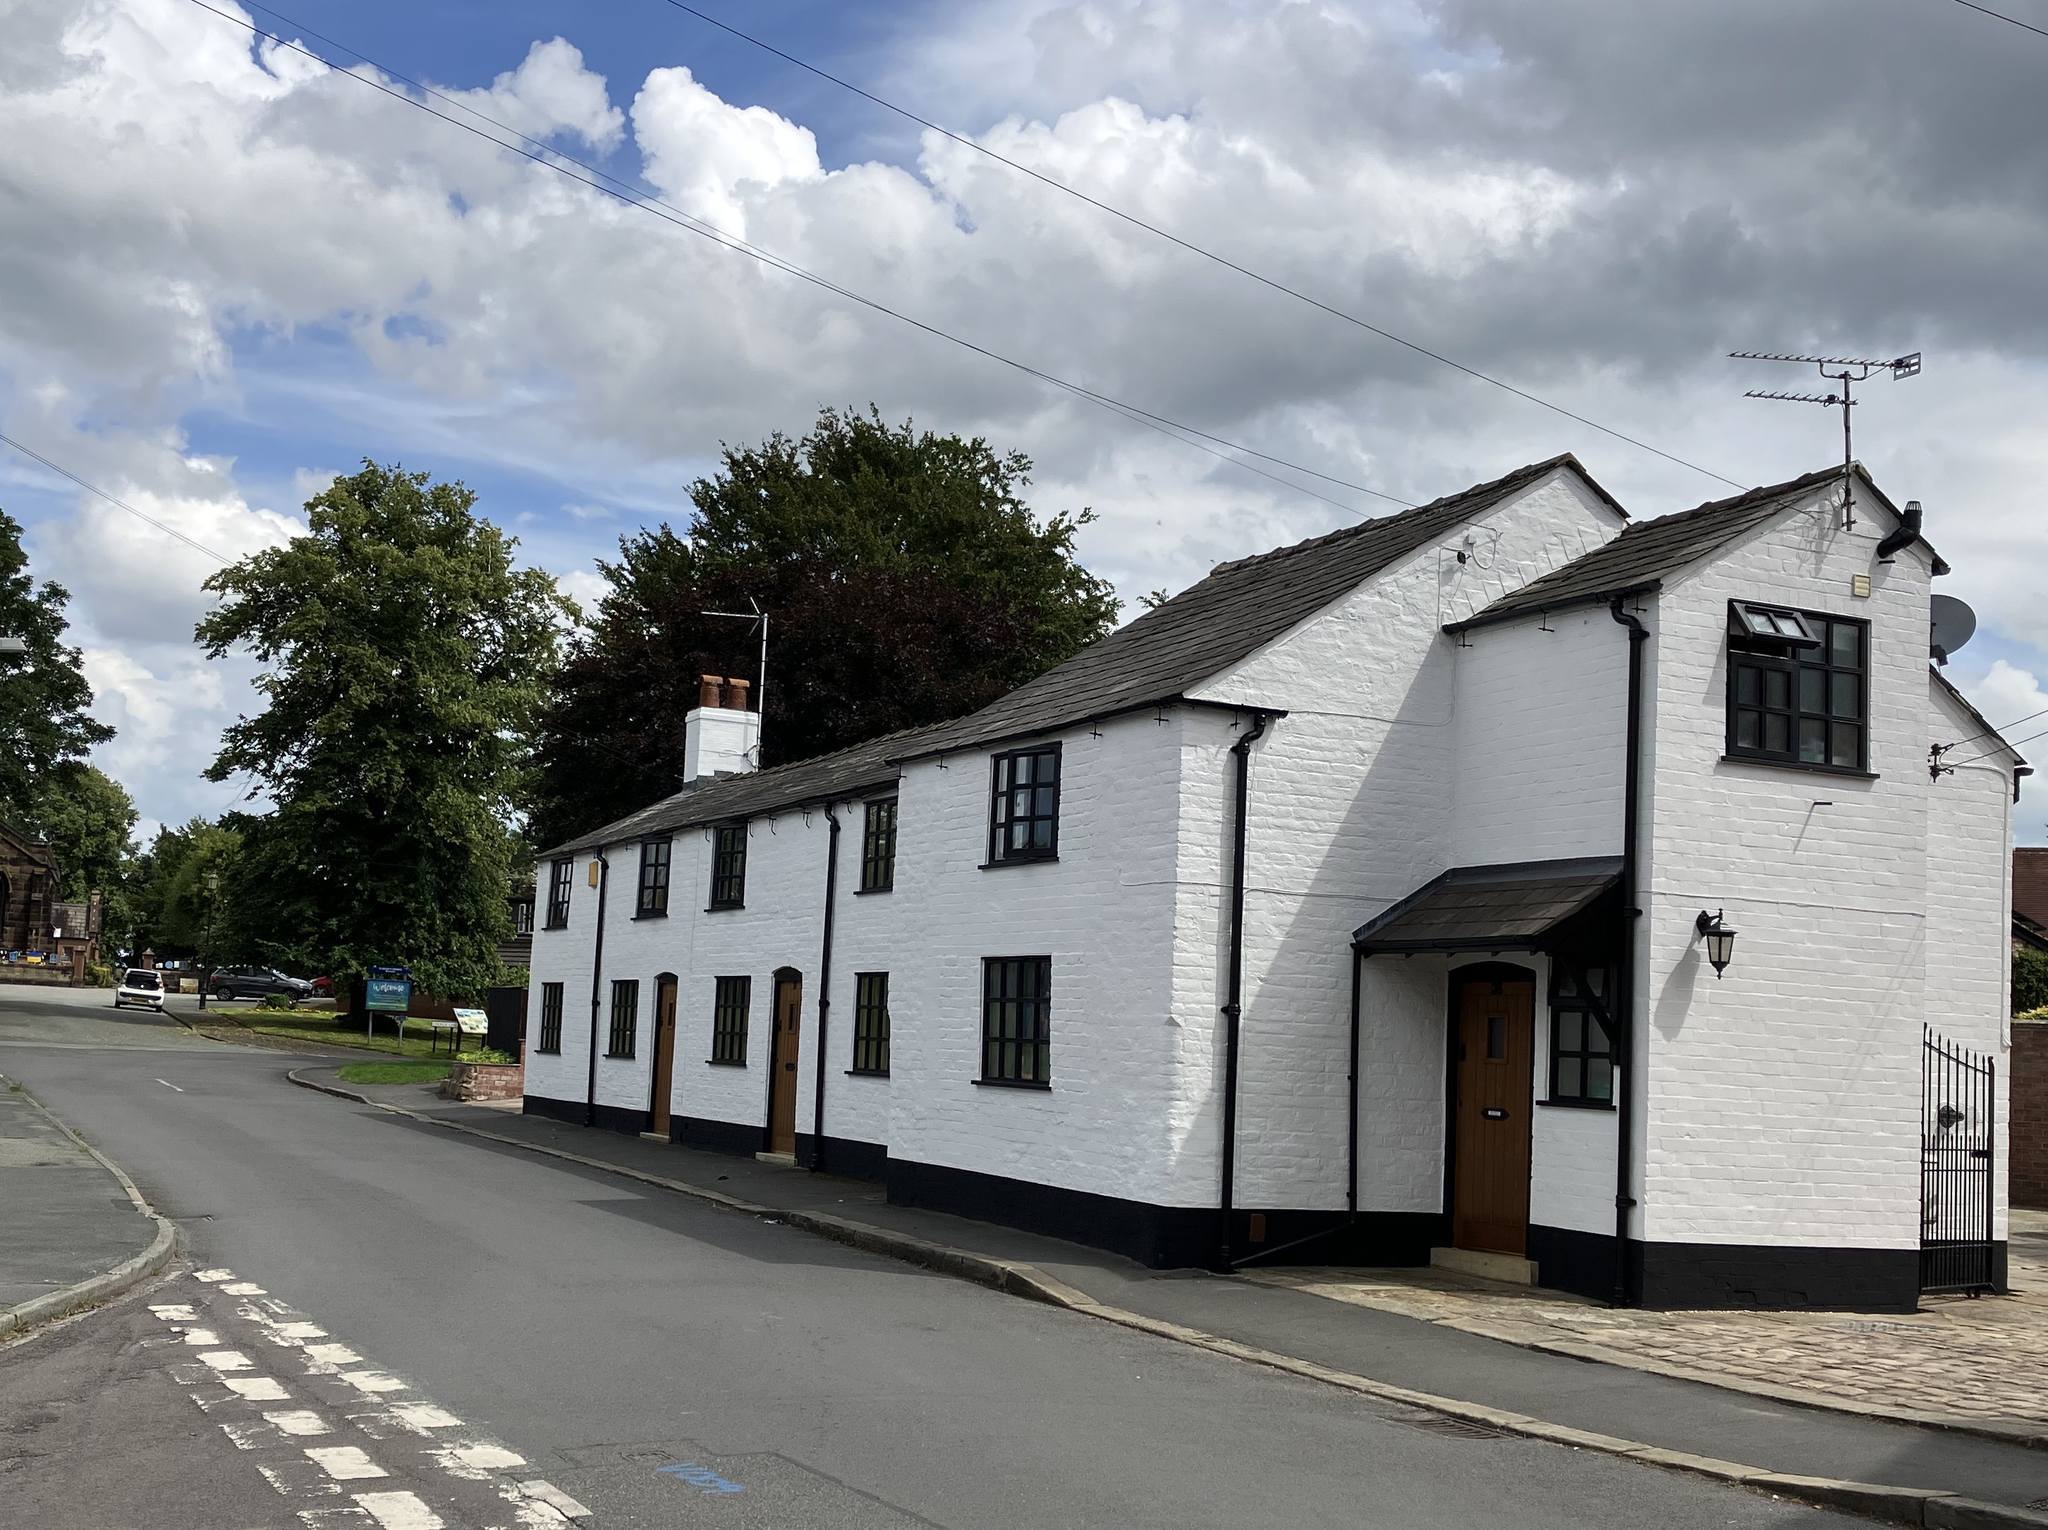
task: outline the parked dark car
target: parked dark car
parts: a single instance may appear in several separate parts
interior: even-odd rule
[[[313,986],[306,980],[289,976],[274,969],[258,967],[241,967],[215,970],[207,979],[207,989],[216,999],[259,998],[274,993],[284,993],[296,999],[310,996]]]

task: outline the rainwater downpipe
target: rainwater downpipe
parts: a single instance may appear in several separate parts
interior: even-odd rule
[[[1627,629],[1629,644],[1625,738],[1624,817],[1620,881],[1621,937],[1615,993],[1618,1012],[1615,1036],[1619,1063],[1615,1199],[1615,1260],[1612,1302],[1617,1306],[1630,1306],[1629,1243],[1631,1213],[1637,1203],[1629,1192],[1633,1182],[1634,1101],[1638,1056],[1634,973],[1638,925],[1638,841],[1639,837],[1643,652],[1650,634],[1640,619],[1625,609],[1626,595],[1616,595],[1609,605],[1613,620]]]
[[[608,861],[604,854],[604,847],[600,845],[593,856],[593,862],[599,869],[598,892],[593,953],[593,970],[588,1052],[588,1074],[586,1108],[586,1126],[596,1126],[595,1088],[597,1069],[597,1052],[601,1003],[601,970],[608,877]]]
[[[1243,936],[1249,796],[1249,754],[1268,726],[1269,714],[1254,711],[1251,724],[1229,749],[1236,761],[1227,991],[1227,1003],[1221,1008],[1226,1021],[1226,1044],[1219,1202],[1219,1268],[1229,1270],[1232,1260],[1233,1187],[1235,1166],[1237,1087],[1239,1070],[1243,972]]]
[[[814,1112],[810,1169],[813,1173],[825,1170],[825,1109],[828,1038],[836,898],[837,856],[842,825],[831,802],[824,809],[829,828],[819,985],[817,1036],[814,1052]]]

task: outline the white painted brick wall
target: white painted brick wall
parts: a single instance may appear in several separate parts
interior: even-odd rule
[[[1840,528],[1835,490],[1825,490],[1687,577],[1670,581],[1654,603],[1649,669],[1655,676],[1640,991],[1649,1023],[1639,1233],[1656,1240],[1909,1248],[1918,1241],[1918,1092],[1921,1021],[1928,1016],[1927,556],[1917,547],[1880,566],[1873,553],[1886,528],[1868,511],[1852,531]],[[1759,599],[1871,621],[1871,764],[1876,780],[1725,761],[1726,608],[1729,598]],[[1723,908],[1740,933],[1726,978],[1717,982],[1694,935],[1694,916]],[[1873,576],[1874,596],[1852,596],[1853,574]]]
[[[1199,689],[1206,700],[1286,708],[1254,753],[1246,926],[1246,996],[1241,1070],[1238,1199],[1244,1205],[1327,1208],[1345,1203],[1350,935],[1357,925],[1453,864],[1459,650],[1439,629],[1612,537],[1622,520],[1568,473],[1560,472],[1386,572]],[[1227,834],[1226,770],[1193,775],[1181,811],[1186,836]],[[1199,948],[1175,963],[1183,982],[1209,968],[1212,1011],[1223,990],[1223,955],[1211,924],[1181,934]],[[1362,1141],[1408,1130],[1414,1154],[1441,1155],[1441,1102],[1433,1130],[1420,1109],[1361,1127]],[[1467,529],[1474,539],[1468,563],[1454,556]],[[1443,999],[1439,991],[1430,1008],[1441,1038]],[[1391,1193],[1405,1195],[1406,1170],[1396,1167]],[[1175,1002],[1192,1012],[1195,994]]]

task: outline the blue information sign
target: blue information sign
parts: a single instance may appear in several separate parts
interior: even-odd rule
[[[408,1010],[411,997],[411,984],[408,968],[371,968],[366,983],[365,1003],[368,1010],[404,1013]]]

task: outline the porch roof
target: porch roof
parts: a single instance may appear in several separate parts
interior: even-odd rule
[[[1617,856],[1451,868],[1356,929],[1352,944],[1362,954],[1476,951],[1533,950],[1546,948],[1551,934],[1618,883],[1622,862]]]

